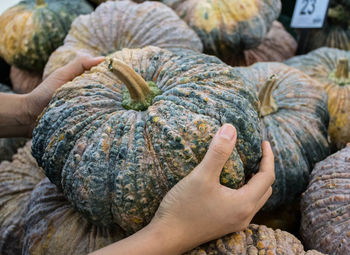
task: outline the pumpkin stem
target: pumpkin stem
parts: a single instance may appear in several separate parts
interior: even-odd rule
[[[260,91],[258,96],[261,103],[260,109],[259,113],[260,117],[263,117],[270,114],[275,112],[278,110],[278,106],[275,100],[272,96],[272,93],[274,89],[278,79],[276,75],[272,75],[265,83],[265,84]]]
[[[335,72],[336,78],[341,79],[341,78],[345,79],[349,78],[349,63],[348,58],[343,58],[345,59],[339,59],[337,66],[336,73]]]
[[[36,4],[37,6],[41,6],[46,4],[45,0],[36,0]]]
[[[328,11],[327,16],[332,20],[339,23],[345,23],[345,25],[348,21],[348,11],[340,4],[332,8],[329,8]]]
[[[123,62],[117,59],[111,59],[109,65],[109,70],[113,72],[126,86],[127,90],[124,91],[122,104],[124,108],[129,109],[140,111],[146,110],[152,103],[154,97],[161,94],[161,90],[152,82],[147,82],[132,68]]]

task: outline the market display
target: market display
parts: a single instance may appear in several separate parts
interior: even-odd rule
[[[350,140],[350,88],[349,65],[350,54],[349,52],[336,49],[326,48],[320,48],[306,55],[295,57],[285,62],[287,64],[297,68],[319,81],[323,86],[328,95],[328,108],[330,117],[329,128],[329,135],[334,148],[335,149],[342,149]]]
[[[350,79],[349,75],[350,45],[350,0],[330,0],[326,13],[327,3],[319,1],[257,0],[160,0],[156,1],[132,0],[23,0],[5,11],[0,10],[0,97],[6,102],[24,98],[52,73],[82,55],[105,57],[104,61],[60,87],[36,121],[32,141],[22,138],[0,138],[0,255],[84,255],[121,240],[140,230],[150,222],[163,198],[172,187],[191,172],[202,160],[215,133],[225,122],[234,125],[237,131],[237,142],[220,175],[221,188],[239,189],[258,171],[262,156],[262,140],[269,140],[274,155],[276,176],[271,196],[246,229],[212,240],[189,251],[184,255],[293,255],[350,255]],[[6,117],[0,116],[0,133],[6,137],[7,131],[21,127],[21,109],[14,109],[8,126]],[[41,92],[29,96],[50,93],[44,85]],[[247,194],[237,192],[245,205]],[[8,93],[23,94],[14,97]]]
[[[302,198],[301,209],[302,214],[301,233],[307,247],[313,248],[325,253],[337,255],[350,253],[350,214],[350,198],[349,194],[350,180],[350,145],[345,148],[330,156],[326,159],[318,163],[312,172],[310,183]]]

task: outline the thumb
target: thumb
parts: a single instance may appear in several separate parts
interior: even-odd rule
[[[207,174],[213,176],[213,180],[218,180],[221,173],[223,167],[231,154],[236,143],[237,135],[236,129],[233,125],[229,124],[224,124],[218,131],[212,140],[208,150],[205,156],[201,162],[198,167],[198,171],[202,171],[202,174]]]

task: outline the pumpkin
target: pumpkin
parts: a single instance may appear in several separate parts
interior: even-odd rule
[[[350,53],[349,52],[336,49],[326,48],[321,48],[303,56],[297,56],[285,62],[287,64],[297,68],[324,84],[324,88],[327,92],[328,96],[328,108],[330,116],[329,133],[333,149],[340,149],[345,146],[347,142],[350,142],[350,89],[349,66]]]
[[[0,56],[6,60],[10,64],[26,70],[38,71],[42,71],[44,66],[47,61],[50,54],[58,47],[62,44],[72,22],[78,15],[90,13],[93,9],[85,0],[23,0],[18,4],[7,10],[0,16]]]
[[[44,78],[58,68],[66,64],[80,54],[85,54],[94,56],[107,55],[123,48],[137,48],[149,45],[157,46],[163,48],[182,48],[202,51],[202,45],[197,35],[176,14],[173,10],[163,4],[155,2],[146,2],[142,4],[137,4],[130,1],[125,1],[115,2],[109,1],[99,6],[93,13],[77,18],[73,23],[71,29],[64,42],[64,45],[56,50],[50,58],[45,68],[44,74]]]
[[[180,17],[186,21],[189,26],[195,30],[203,42],[204,48],[204,52],[212,55],[216,55],[223,60],[229,56],[239,53],[246,49],[256,48],[262,42],[270,28],[272,23],[279,15],[281,8],[281,4],[280,0],[248,0],[244,1],[232,0],[219,0],[215,1],[205,0],[162,0],[162,2],[174,9]]]
[[[330,156],[323,161],[318,163],[313,170],[311,176],[309,185],[302,197],[301,210],[302,217],[301,228],[301,235],[306,245],[326,253],[337,255],[338,254],[350,254],[350,198],[349,194],[350,180],[350,143],[347,147]]]
[[[81,215],[73,210],[69,203],[53,184],[47,178],[38,184],[32,193],[28,208],[28,212],[25,218],[26,226],[27,226],[24,241],[23,250],[23,254],[39,255],[43,254],[48,255],[73,255],[85,254],[101,248],[119,240],[125,237],[122,230],[115,226],[111,229],[94,226],[86,221]],[[187,255],[220,254],[225,254],[230,255],[237,254],[246,254],[255,251],[255,254],[316,254],[322,254],[315,251],[310,251],[305,253],[302,244],[292,235],[286,232],[252,224],[248,228],[243,231],[233,233],[216,240],[206,243],[191,251],[186,253]]]
[[[235,66],[248,66],[258,62],[273,61],[280,62],[292,57],[295,55],[297,47],[297,43],[293,37],[286,31],[281,23],[277,21],[274,21],[270,30],[262,42],[258,47],[252,49],[246,50],[241,54],[231,56],[231,59],[228,57],[224,59],[226,63]]]
[[[17,149],[21,147],[26,143],[27,139],[21,138],[0,138],[0,162],[4,160],[11,160],[12,156],[16,153]],[[11,89],[7,86],[0,83],[0,93],[12,93]]]
[[[17,93],[23,94],[31,92],[31,91],[39,85],[42,81],[42,75],[41,73],[31,72],[17,68],[13,66],[12,65],[10,73],[10,77],[12,85],[13,90]]]
[[[25,218],[26,230],[25,234],[22,255],[37,255],[41,254],[50,255],[77,255],[79,254],[84,255],[96,250],[104,247],[125,237],[123,232],[117,225],[110,229],[95,226],[90,223],[80,214],[73,209],[68,201],[64,197],[62,193],[58,191],[56,186],[50,182],[47,177],[37,185],[32,193]]]
[[[276,179],[273,185],[273,193],[265,205],[265,210],[270,210],[289,203],[301,195],[308,183],[309,172],[311,171],[314,164],[329,155],[329,147],[327,139],[327,127],[329,118],[327,109],[326,96],[322,89],[322,85],[297,69],[290,67],[280,63],[257,63],[250,67],[243,67],[235,69],[240,71],[242,78],[247,80],[247,84],[255,90],[258,95],[260,102],[259,112],[261,119],[262,130],[265,139],[270,142],[275,158],[275,169]]]
[[[261,139],[257,111],[258,101],[255,93],[248,88],[234,70],[215,57],[183,49],[171,51],[150,46],[142,49],[124,49],[112,55],[103,63],[59,89],[39,121],[33,133],[33,154],[51,181],[61,188],[76,209],[97,224],[104,225],[118,224],[129,233],[139,229],[150,221],[162,198],[170,188],[191,171],[201,160],[207,150],[209,142],[222,123],[231,123],[237,128],[238,136],[237,145],[222,171],[221,182],[230,187],[240,187],[244,182],[244,176],[250,176],[256,169],[261,156]]]
[[[42,169],[40,169],[35,160],[31,154],[31,143],[28,141],[24,148],[19,149],[17,154],[13,158],[12,162],[5,161],[0,164],[0,254],[5,255],[14,255],[21,254],[22,245],[25,231],[25,217],[27,213],[27,207],[31,193],[37,183],[45,177]]]

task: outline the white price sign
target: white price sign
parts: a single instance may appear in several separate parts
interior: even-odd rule
[[[291,24],[291,27],[296,28],[321,28],[323,25],[325,17],[326,16],[329,2],[329,0],[297,0],[295,6]]]

